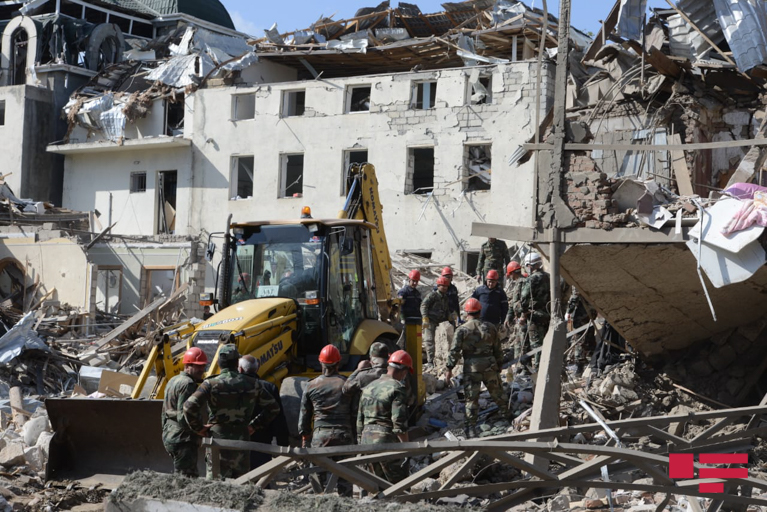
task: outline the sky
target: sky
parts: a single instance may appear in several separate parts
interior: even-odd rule
[[[241,31],[257,37],[263,37],[263,31],[276,22],[281,33],[307,28],[321,17],[332,17],[337,20],[352,17],[358,8],[377,5],[381,0],[294,0],[284,4],[280,1],[222,0],[229,12],[237,29]],[[597,33],[600,25],[599,20],[606,18],[616,0],[572,0],[572,25],[583,31]],[[442,0],[409,0],[409,3],[416,3],[424,13],[440,12]],[[665,0],[648,0],[648,7],[669,7]],[[558,14],[559,0],[546,0],[553,14]],[[541,8],[543,0],[525,0],[526,4]],[[391,5],[396,5],[398,0],[391,0]]]

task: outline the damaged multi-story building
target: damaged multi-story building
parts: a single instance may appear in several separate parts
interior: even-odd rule
[[[133,66],[111,67],[75,93],[65,109],[71,127],[66,141],[48,146],[48,152],[66,156],[63,203],[67,208],[108,212],[120,233],[140,235],[213,233],[222,231],[230,213],[237,220],[297,217],[305,204],[319,217],[334,217],[342,204],[345,173],[351,163],[370,162],[376,166],[390,249],[450,262],[473,274],[482,239],[471,235],[471,222],[533,222],[533,166],[510,169],[508,162],[518,145],[527,140],[552,103],[553,61],[537,56],[555,47],[556,20],[518,1],[445,3],[443,13],[425,14],[410,4],[361,9],[354,18],[336,21],[325,18],[307,30],[283,35],[271,29],[264,39],[247,41],[214,33],[202,26],[191,27],[164,41],[153,41],[132,56],[137,59],[152,49],[156,59],[132,60]],[[584,49],[589,39],[575,30],[572,44]],[[214,287],[215,271],[207,274],[207,286]]]

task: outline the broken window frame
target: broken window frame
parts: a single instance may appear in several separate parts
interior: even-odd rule
[[[145,305],[151,304],[159,295],[153,295],[154,288],[151,284],[151,272],[174,272],[174,278],[173,289],[177,290],[180,285],[181,271],[181,267],[162,265],[153,265],[151,266],[142,266],[141,273],[141,288],[140,293]]]
[[[465,104],[468,105],[475,105],[492,104],[492,83],[493,77],[492,73],[481,73],[478,80],[481,88],[477,87],[472,83],[471,76],[467,77],[466,97]],[[482,99],[477,100],[472,99],[476,95],[482,95]]]
[[[349,114],[366,113],[370,112],[372,92],[372,84],[358,84],[356,85],[349,85],[346,89],[345,113]],[[367,89],[368,93],[367,98],[367,108],[354,109],[355,105],[362,103],[359,99],[355,104],[354,99],[355,90],[356,91]]]
[[[178,192],[178,170],[163,170],[157,172],[155,184],[156,194],[156,234],[175,234],[175,223],[177,218],[178,206],[177,200]],[[166,204],[171,208],[171,212],[167,211]],[[168,218],[170,213],[173,218]]]
[[[239,201],[253,199],[254,195],[255,160],[254,155],[234,155],[231,157],[230,176],[230,180],[229,201]],[[250,159],[251,163],[250,173],[248,173],[247,166],[243,169],[250,179],[250,196],[240,197],[240,159]]]
[[[122,303],[122,287],[124,280],[124,270],[122,265],[97,265],[94,270],[95,274],[95,278],[93,281],[93,285],[95,288],[95,303],[94,305],[102,311],[109,313],[119,314]],[[98,298],[99,290],[99,280],[98,276],[100,272],[106,272],[108,276],[110,273],[117,272],[119,275],[116,287],[117,293],[117,303],[114,305],[110,304],[109,295],[109,290],[112,289],[107,282],[107,286],[104,306],[99,308]],[[116,311],[109,311],[110,306],[116,306]]]
[[[135,172],[131,172],[130,175],[129,193],[145,193],[147,190],[147,171],[137,171]]]
[[[303,176],[305,172],[305,153],[295,152],[297,153],[284,153],[280,154],[280,169],[278,198],[283,199],[291,199],[303,197]],[[299,177],[288,182],[288,165],[291,157],[295,157],[300,155],[302,158],[301,172]],[[288,196],[288,190],[296,186],[297,185],[300,187],[300,191],[292,192]],[[293,196],[297,193],[300,196]]]
[[[467,250],[465,251],[461,251],[460,256],[460,265],[461,271],[472,276],[476,276],[476,268],[478,264],[480,251],[478,250]]]
[[[434,180],[436,172],[436,157],[434,152],[435,146],[412,146],[407,148],[407,169],[404,194],[408,195],[412,194],[419,195],[428,195],[434,190]],[[425,185],[428,180],[422,177],[417,180],[415,175],[416,169],[416,152],[422,150],[431,150],[432,154],[431,185]]]
[[[408,250],[406,249],[401,251],[404,255],[415,256],[421,258],[428,259],[426,260],[431,260],[433,254],[433,250],[423,250],[419,249],[413,250]]]
[[[349,169],[352,163],[369,163],[369,152],[368,148],[354,148],[343,151],[343,163],[342,178],[340,190],[341,197],[346,197],[346,183],[348,176]],[[364,161],[360,161],[360,158],[352,159],[352,153],[365,153]]]
[[[231,121],[237,121],[251,120],[255,119],[256,109],[256,97],[255,93],[242,93],[238,94],[232,94],[232,106]],[[241,108],[240,102],[246,98],[252,98],[252,113],[249,104]],[[243,117],[239,116],[244,113]],[[239,112],[242,108],[243,112]]]
[[[471,167],[471,149],[477,147],[485,148],[485,153],[489,161],[490,168],[488,169],[488,173],[491,174],[492,166],[492,142],[473,142],[464,144],[463,161],[462,170],[463,168],[462,185],[462,189],[467,192],[471,192],[490,191],[492,187],[492,181],[485,183],[482,179],[477,176],[472,176]]]
[[[435,108],[437,89],[437,85],[438,81],[436,80],[425,80],[412,82],[411,97],[410,108],[416,110],[427,110]],[[429,85],[429,94],[424,94],[426,90],[426,85]],[[425,100],[428,100],[428,106],[425,106]],[[421,97],[419,98],[419,92]]]
[[[4,126],[5,124],[6,112],[6,101],[4,100],[0,100],[0,126]]]
[[[181,101],[172,102],[168,99],[163,99],[164,109],[164,118],[163,122],[164,130],[164,134],[168,136],[183,136],[184,123],[185,103],[182,96]],[[180,131],[180,135],[173,135],[173,130]],[[180,113],[180,119],[173,125],[175,118],[179,116]]]
[[[282,117],[300,117],[305,114],[306,106],[306,89],[296,89],[292,90],[285,90],[282,94]],[[299,94],[303,94],[303,102],[299,104],[297,100]],[[297,112],[300,108],[300,113]]]

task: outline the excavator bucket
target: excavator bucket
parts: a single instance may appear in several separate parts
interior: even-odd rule
[[[161,413],[162,400],[143,400],[66,398],[62,399],[46,399],[45,404],[54,433],[50,448],[46,480],[78,480],[96,483],[109,484],[119,482],[123,476],[134,470],[149,469],[161,472],[173,472],[172,460],[162,445]]]

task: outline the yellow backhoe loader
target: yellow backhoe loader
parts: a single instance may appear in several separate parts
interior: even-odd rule
[[[302,382],[319,374],[318,354],[325,344],[334,344],[342,353],[341,372],[347,374],[354,370],[376,340],[394,346],[399,334],[388,321],[397,308],[390,275],[391,261],[385,235],[378,185],[373,164],[353,165],[348,174],[346,203],[335,219],[313,219],[307,207],[298,220],[232,222],[230,216],[224,238],[216,297],[202,297],[218,307],[218,312],[202,324],[193,325],[189,323],[172,326],[159,333],[130,399],[47,399],[46,405],[55,433],[50,452],[47,478],[109,480],[112,475],[123,475],[134,468],[172,471],[172,462],[162,446],[160,423],[161,400],[168,380],[183,370],[181,355],[191,346],[202,348],[211,362],[206,375],[218,374],[218,348],[223,344],[234,343],[241,354],[251,354],[260,362],[259,376],[280,386],[283,406],[291,431],[295,433]],[[420,327],[409,326],[406,343],[416,365],[418,403],[422,405],[426,392],[422,380]]]

